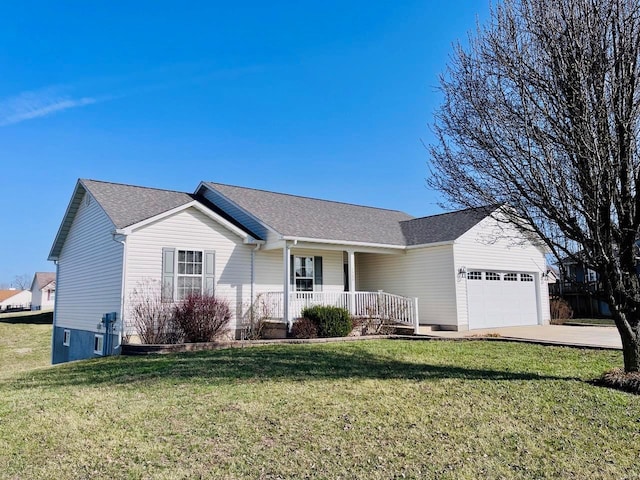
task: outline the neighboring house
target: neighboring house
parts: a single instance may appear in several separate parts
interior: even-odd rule
[[[402,212],[205,182],[201,183],[193,194],[90,180],[79,179],[48,258],[57,263],[57,296],[54,316],[53,363],[118,352],[123,329],[132,334],[128,311],[132,293],[143,284],[155,284],[167,301],[178,300],[191,292],[211,292],[230,301],[233,314],[232,326],[238,335],[244,324],[244,315],[251,304],[266,307],[270,317],[291,324],[306,304],[345,305],[355,316],[380,315],[391,310],[396,321],[453,330],[464,330],[498,326],[543,324],[549,321],[548,289],[545,280],[545,249],[509,225],[498,221],[500,208],[471,209],[416,219]],[[112,333],[108,334],[104,320],[116,318]]]
[[[48,310],[54,308],[55,301],[56,283],[55,279],[56,275],[55,272],[36,272],[31,285],[31,293],[32,297],[31,304],[31,310]]]
[[[25,310],[30,308],[31,298],[31,292],[27,290],[7,289],[9,290],[0,290],[0,312],[16,310]]]
[[[550,285],[550,294],[565,299],[572,308],[574,318],[583,317],[611,317],[609,306],[602,298],[603,294],[597,273],[582,260],[579,252],[575,258],[565,257],[559,263],[564,268],[558,268],[558,281]]]

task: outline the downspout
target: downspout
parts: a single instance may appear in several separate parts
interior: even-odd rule
[[[56,324],[58,309],[57,307],[59,294],[59,286],[58,282],[59,276],[59,262],[57,259],[53,261],[56,268],[56,275],[55,279],[56,285],[56,294],[54,300],[53,323],[52,321],[53,330],[51,338],[51,363],[53,364],[54,349],[55,345],[54,341]]]
[[[254,300],[255,292],[255,279],[256,275],[255,268],[255,256],[256,252],[261,248],[261,244],[256,244],[254,248],[251,251],[251,274],[250,297],[250,308],[251,322],[253,323],[254,318],[253,317],[253,309],[255,298]]]
[[[125,297],[126,277],[127,255],[127,242],[126,244],[127,234],[115,232],[112,235],[112,239],[117,242],[122,244],[123,248],[122,270],[121,281],[121,299],[120,310],[118,314],[120,322],[120,328],[118,332],[119,339],[118,346],[121,348],[124,331],[124,313]],[[121,239],[116,239],[117,234],[123,238]],[[107,332],[107,336],[109,336],[109,332]]]
[[[285,244],[283,250],[284,279],[283,292],[283,319],[287,326],[287,331],[290,332],[292,324],[289,317],[289,305],[290,283],[290,246],[285,239]]]

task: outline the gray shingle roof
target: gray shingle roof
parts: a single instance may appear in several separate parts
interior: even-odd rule
[[[36,272],[34,280],[38,289],[41,289],[51,283],[55,281],[56,277],[55,272]]]
[[[497,207],[484,207],[419,218],[415,218],[403,212],[247,188],[214,183],[204,183],[207,187],[215,190],[283,236],[314,239],[389,245],[403,247],[455,240],[492,212]],[[57,259],[81,200],[84,189],[88,190],[118,229],[124,228],[196,200],[257,239],[261,239],[228,214],[199,195],[188,193],[84,179],[79,181],[49,255],[50,260]]]
[[[403,246],[406,242],[399,222],[413,219],[410,215],[397,211],[317,199],[248,188],[214,183],[206,183],[207,186],[219,192],[237,205],[257,218],[277,232],[285,236]]]
[[[401,222],[401,228],[408,246],[435,243],[455,240],[493,212],[497,207],[486,206],[486,207],[472,208],[458,211],[413,219]]]
[[[85,179],[80,181],[102,207],[117,229],[126,227],[188,203],[194,200],[193,196],[187,193],[121,184],[112,183]]]

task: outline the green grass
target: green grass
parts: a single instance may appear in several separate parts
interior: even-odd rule
[[[640,449],[640,397],[595,386],[588,382],[621,362],[621,353],[496,342],[469,341],[461,342],[380,340],[348,343],[272,346],[141,358],[125,357],[85,361],[47,368],[18,367],[0,379],[0,478],[169,478],[374,478],[528,478],[638,478]]]
[[[14,378],[15,374],[41,367],[49,366],[51,359],[51,338],[52,326],[44,324],[31,324],[5,323],[0,320],[0,380]]]
[[[615,326],[613,319],[607,318],[576,318],[574,319],[570,319],[563,322],[566,324],[588,325],[599,326]]]

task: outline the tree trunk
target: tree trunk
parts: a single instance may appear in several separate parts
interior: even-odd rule
[[[617,311],[614,306],[611,313],[621,337],[625,372],[640,372],[640,335],[638,335],[638,325],[631,326],[627,320],[628,316],[625,312]]]
[[[640,372],[640,339],[635,331],[635,335],[629,335],[625,328],[624,333],[619,327],[620,334],[621,334],[625,372]]]

